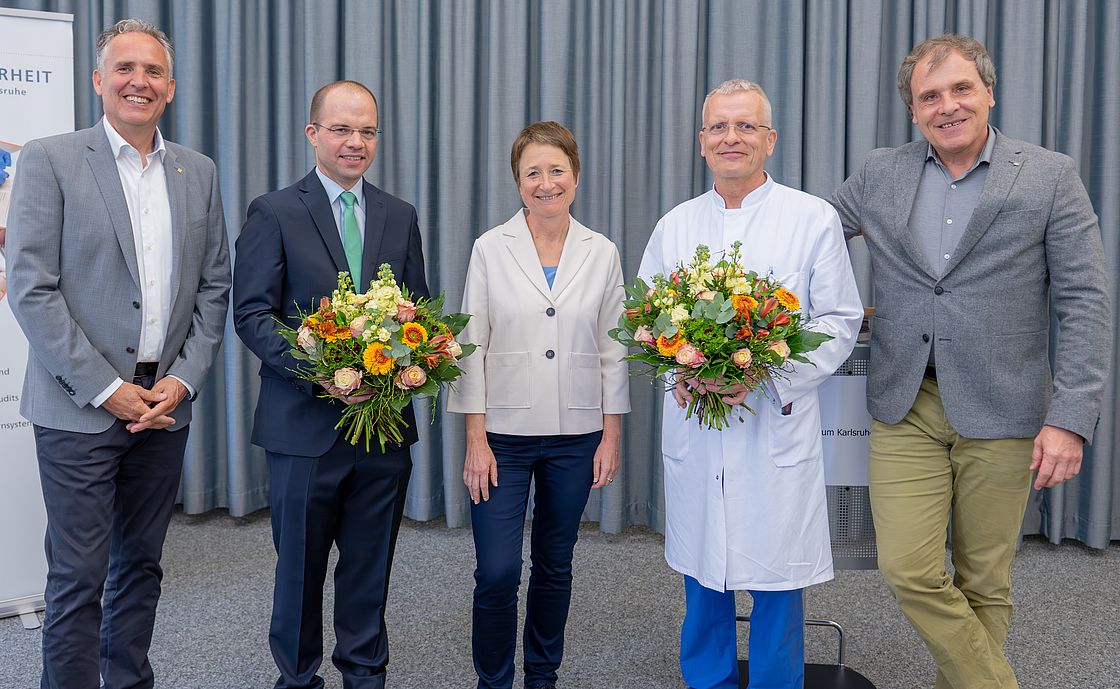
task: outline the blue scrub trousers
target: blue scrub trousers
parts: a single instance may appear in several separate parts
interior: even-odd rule
[[[690,689],[738,689],[739,684],[734,591],[719,592],[704,587],[695,578],[685,575],[686,611],[681,633],[681,669],[683,678]],[[750,663],[749,689],[802,689],[804,680],[804,623],[803,588],[784,591],[750,591],[754,604],[751,615],[748,655]]]

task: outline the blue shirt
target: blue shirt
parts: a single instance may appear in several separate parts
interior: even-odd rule
[[[933,146],[929,146],[926,163],[921,174],[909,221],[909,225],[935,274],[942,276],[970,220],[985,183],[995,141],[996,133],[989,124],[987,142],[974,164],[963,174],[955,178],[937,156]]]
[[[996,137],[994,129],[989,124],[986,144],[974,164],[956,179],[938,157],[931,144],[928,148],[927,159],[920,177],[914,203],[909,219],[909,228],[915,235],[926,258],[936,275],[942,276],[970,220],[985,184]],[[930,348],[929,363],[935,366],[937,334],[934,325],[929,324],[934,340]]]
[[[354,209],[360,236],[364,249],[364,233],[365,205],[364,192],[361,179],[350,189],[345,189],[336,182],[328,177],[316,166],[315,171],[326,192],[331,205],[336,226],[340,238],[345,246],[343,234],[343,214],[345,207],[340,197],[344,191],[351,191],[356,197]]]

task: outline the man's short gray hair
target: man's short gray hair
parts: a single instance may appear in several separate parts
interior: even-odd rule
[[[911,85],[913,73],[918,63],[926,58],[930,59],[930,69],[935,68],[945,61],[952,52],[956,52],[975,64],[981,80],[986,87],[994,87],[996,80],[996,71],[992,60],[983,44],[972,37],[954,34],[946,34],[941,36],[930,38],[918,44],[902,62],[898,73],[897,84],[901,98],[908,110],[912,110],[913,96]]]
[[[104,58],[107,47],[112,39],[122,34],[134,32],[147,34],[159,42],[167,54],[169,79],[173,73],[174,63],[174,50],[171,40],[160,28],[153,24],[144,20],[136,18],[129,18],[120,21],[101,32],[98,37],[96,47],[96,65],[98,70],[103,72],[105,68]]]
[[[734,78],[721,83],[706,95],[702,108],[702,119],[706,114],[708,103],[713,95],[728,95],[742,91],[757,93],[763,102],[763,115],[766,121],[757,123],[768,126],[772,126],[772,107],[767,95],[759,84],[740,78]]]

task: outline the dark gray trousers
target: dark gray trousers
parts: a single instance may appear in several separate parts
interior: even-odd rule
[[[187,431],[150,430],[131,435],[121,420],[104,432],[96,434],[77,433],[34,426],[41,481],[48,519],[45,547],[48,566],[43,642],[42,689],[98,689],[103,678],[105,689],[148,689],[154,686],[153,673],[147,658],[162,578],[161,553],[181,475]]]

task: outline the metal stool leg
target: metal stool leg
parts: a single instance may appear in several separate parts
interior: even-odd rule
[[[806,663],[804,689],[876,689],[874,684],[857,672],[844,664],[845,650],[843,627],[838,623],[830,620],[807,619],[804,624],[808,627],[827,627],[836,631],[838,638],[838,656],[836,665]],[[749,661],[740,659],[740,689],[747,687],[749,682]],[[736,621],[750,624],[750,617],[746,615],[736,616]]]

